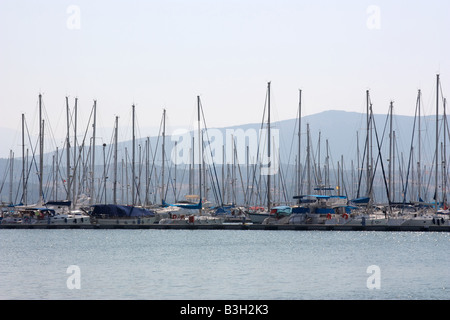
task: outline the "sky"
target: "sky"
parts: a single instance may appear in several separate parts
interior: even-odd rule
[[[141,128],[160,126],[163,109],[167,110],[167,126],[191,128],[196,118],[198,95],[201,99],[207,126],[211,128],[261,122],[266,95],[267,83],[271,82],[273,122],[297,117],[299,90],[302,90],[302,112],[304,116],[328,110],[365,112],[365,92],[369,89],[375,113],[387,113],[390,101],[394,101],[394,114],[414,115],[417,90],[422,89],[426,115],[434,113],[436,74],[440,74],[444,95],[450,84],[450,46],[448,34],[450,27],[450,1],[350,0],[331,1],[269,0],[69,0],[0,0],[0,128],[20,130],[22,113],[32,130],[37,131],[38,94],[42,93],[46,120],[53,132],[64,132],[66,118],[65,99],[68,95],[71,109],[77,96],[80,128],[87,121],[95,99],[99,126],[112,127],[117,115],[121,126],[130,125],[132,105],[136,106],[137,123]]]

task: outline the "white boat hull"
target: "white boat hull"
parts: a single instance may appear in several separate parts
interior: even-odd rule
[[[251,220],[254,224],[262,224],[264,220],[270,216],[268,213],[248,213],[248,215]]]

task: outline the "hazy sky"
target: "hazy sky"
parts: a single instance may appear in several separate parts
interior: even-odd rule
[[[27,123],[36,123],[38,94],[42,91],[47,121],[55,131],[65,129],[65,97],[69,95],[72,108],[74,96],[79,98],[80,123],[87,119],[96,98],[99,125],[112,127],[117,114],[122,125],[129,125],[131,106],[135,102],[139,126],[159,127],[163,107],[167,109],[168,125],[191,127],[196,115],[196,97],[200,94],[208,127],[217,127],[261,122],[268,80],[272,85],[273,121],[297,117],[298,89],[303,91],[303,114],[307,115],[331,109],[365,112],[365,90],[370,89],[375,113],[386,113],[391,100],[395,100],[394,113],[404,115],[414,115],[417,89],[423,90],[426,113],[434,114],[435,77],[440,72],[444,95],[450,83],[450,45],[449,41],[450,19],[450,0],[406,1],[395,0],[315,1],[285,0],[153,0],[115,1],[107,0],[71,1],[0,0],[0,127],[20,129],[22,112],[26,114]]]

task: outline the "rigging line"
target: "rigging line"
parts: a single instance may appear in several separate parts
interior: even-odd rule
[[[261,175],[259,176],[259,180],[256,176],[257,170],[257,166],[261,167],[259,156],[260,156],[261,140],[261,135],[259,135],[256,155],[255,164],[253,167],[253,172],[251,180],[252,180],[251,187],[251,198],[253,198],[253,194],[255,197],[255,202],[257,202],[259,197],[260,201],[262,201],[260,198],[260,194],[254,192],[255,188],[258,190],[260,185]],[[264,126],[264,122],[267,105],[268,99],[268,90],[266,90],[266,92],[262,118],[259,132],[262,133],[262,130]],[[252,199],[249,199],[249,201],[252,200]]]
[[[241,185],[242,190],[245,190],[243,182],[243,178],[241,170],[240,165],[236,148],[234,148],[234,154],[236,158],[237,165],[239,174],[240,175]],[[244,192],[244,204],[246,201],[246,196]],[[234,146],[236,146],[236,143],[234,143]],[[236,141],[236,138],[233,139]]]
[[[390,196],[385,174],[385,171],[382,159],[381,149],[383,142],[384,136],[386,129],[388,116],[386,119],[385,128],[383,132],[382,138],[381,141],[381,146],[378,138],[378,134],[375,121],[373,121],[374,128],[378,149],[378,154],[376,162],[374,171],[372,175],[373,177],[375,174],[378,162],[380,159],[384,181],[388,200],[389,206],[391,203]],[[370,184],[370,190],[372,191],[373,186],[373,182],[374,180],[372,176],[371,186]]]
[[[434,150],[434,152],[432,152],[433,156],[431,163],[431,167],[429,171],[432,172],[435,170],[435,162],[437,155],[438,157],[439,150]],[[430,174],[428,176],[428,183],[425,190],[427,190],[428,191],[430,189],[431,181],[434,175]],[[434,194],[433,198],[437,204],[437,202],[438,195]],[[440,132],[441,128],[440,126],[438,129],[438,136],[440,136],[441,130]],[[427,191],[427,195],[428,197],[428,193]]]
[[[357,194],[357,198],[361,197],[360,196],[360,191],[362,182],[363,170],[362,170],[364,167],[366,156],[366,152],[368,152],[367,139],[366,137],[366,142],[364,148],[363,155],[362,159],[361,168],[357,168],[359,172],[358,183]]]
[[[38,174],[38,182],[40,181],[41,177],[41,175],[38,168],[37,167],[37,163],[35,158],[35,154],[39,140],[39,138],[36,142],[34,149],[33,149],[30,135],[28,131],[28,127],[25,121],[25,125],[26,127],[29,140],[29,143],[32,148],[31,147],[32,155],[32,159],[30,165],[29,174],[28,172],[28,177],[31,172],[31,171],[33,164],[34,163],[36,171]],[[42,195],[43,198],[42,197],[43,201],[45,199],[44,195]],[[41,195],[39,195],[39,199],[41,197]],[[26,178],[28,184],[28,178],[27,179]]]
[[[19,179],[20,179],[18,185],[17,184],[17,189],[15,197],[14,203],[17,203],[19,195],[19,193],[21,189],[24,190],[20,187],[22,187],[22,183],[24,175],[24,173],[22,169],[21,172]],[[23,198],[22,196],[21,203],[23,203]]]
[[[219,182],[216,168],[215,163],[213,160],[213,157],[211,147],[210,150],[211,160],[213,164],[213,168],[216,181],[215,182],[217,185],[218,190],[219,188],[219,198],[220,202],[219,202],[223,207],[224,203],[222,198],[222,194],[220,191],[220,186]],[[208,142],[210,147],[210,141],[204,113],[203,107],[200,99],[199,103],[205,130],[207,141]],[[201,141],[203,142],[202,147],[204,147],[205,141]]]
[[[415,129],[418,112],[419,105],[419,100],[417,100],[416,105],[415,115],[414,120],[412,133],[410,149],[410,153],[409,158],[407,171],[406,178],[406,183],[404,187],[404,191],[403,204],[407,203],[406,202],[406,196],[408,188],[408,184],[410,171],[414,148],[413,148],[415,133]],[[402,214],[403,212],[403,207],[402,209]]]
[[[155,172],[155,177],[154,177],[157,183],[154,187],[154,189],[156,185],[157,188],[159,177],[158,179],[158,175],[156,171],[156,164],[155,166],[156,157],[158,153],[159,140],[160,140],[162,130],[163,118],[161,118],[161,121],[156,143],[155,152],[153,153],[150,142],[150,138],[149,141],[149,146],[152,158],[152,165],[149,171],[150,174],[148,178],[150,180],[146,182],[150,183],[152,180],[154,170]],[[155,198],[156,196],[156,191],[155,193]]]
[[[347,189],[348,179],[347,175],[344,175],[344,172],[346,171],[345,164],[345,163],[342,158],[342,166],[341,164],[342,170],[342,182],[344,193],[348,199],[348,197],[349,193]]]
[[[47,128],[49,128],[50,132],[51,141],[52,141],[54,145],[53,147],[56,148],[57,143],[56,142],[55,136],[53,132],[52,125],[51,127],[50,121],[46,121]],[[44,113],[44,117],[42,118],[46,118],[49,119],[50,117],[48,115],[47,111],[45,107],[45,103],[43,98],[42,101],[42,109]]]
[[[2,184],[0,188],[0,195],[2,191],[5,183],[6,183],[6,179],[10,170],[10,166],[11,158],[9,157],[7,162],[7,166],[6,166],[3,180]]]
[[[110,139],[110,143],[109,143],[107,156],[105,156],[104,163],[105,168],[104,169],[101,178],[102,183],[99,183],[98,190],[97,194],[100,199],[100,200],[105,196],[104,189],[104,188],[106,184],[106,180],[108,177],[109,170],[111,163],[112,154],[113,154],[114,139],[115,131],[114,133],[115,128],[113,128],[112,134]]]
[[[284,202],[285,204],[288,203],[288,198],[286,189],[286,183],[285,178],[283,173],[283,169],[282,166],[279,166],[279,168],[280,172],[277,174],[280,174],[280,180],[281,187],[279,186],[280,190],[281,188],[283,199],[284,197]]]

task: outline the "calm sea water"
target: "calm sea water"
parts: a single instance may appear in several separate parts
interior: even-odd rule
[[[450,234],[425,232],[360,232],[296,231],[194,230],[0,230],[0,299],[152,299],[182,299],[252,300],[267,299],[330,299],[334,300],[349,299],[441,299],[450,299]],[[378,268],[374,274],[367,268],[371,266]],[[69,266],[76,266],[75,272],[68,271]],[[70,288],[71,284],[79,284],[79,288]]]

